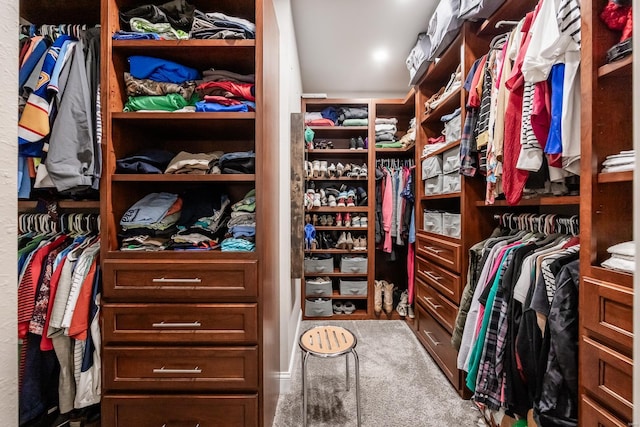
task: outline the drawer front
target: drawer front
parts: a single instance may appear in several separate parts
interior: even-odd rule
[[[418,257],[416,260],[416,277],[434,288],[458,305],[461,298],[462,288],[460,276],[440,267],[433,263]]]
[[[419,280],[417,280],[417,301],[434,317],[440,321],[441,325],[445,327],[450,334],[453,332],[457,311],[457,306],[441,295],[433,288]]]
[[[104,368],[105,390],[159,390],[172,391],[249,390],[256,389],[258,385],[258,356],[257,347],[223,347],[219,348],[185,347],[150,348],[134,347],[104,347]]]
[[[108,300],[145,301],[188,302],[196,300],[224,298],[257,298],[257,261],[248,260],[218,261],[189,261],[169,262],[165,260],[147,260],[143,262],[133,262],[104,260],[104,297]]]
[[[442,239],[431,236],[418,235],[417,239],[418,243],[416,250],[418,254],[454,272],[460,272],[461,264],[461,248],[460,244],[455,243]]]
[[[103,339],[106,344],[121,343],[203,343],[256,344],[258,339],[257,304],[104,304],[103,309]]]
[[[457,356],[456,351],[451,344],[451,335],[430,315],[419,305],[416,305],[417,313],[418,336],[420,340],[453,385],[456,389],[460,389],[460,376],[457,369],[456,362]]]
[[[632,390],[633,360],[613,350],[598,342],[583,336],[582,348],[580,353],[582,368],[582,383],[588,393],[605,402],[614,410],[625,417],[631,420],[633,407]]]
[[[628,423],[621,420],[602,407],[594,401],[583,395],[581,401],[581,411],[579,415],[580,425],[584,427],[629,427]]]
[[[631,349],[633,345],[633,289],[627,288],[585,277],[583,283],[581,291],[583,295],[581,311],[589,314],[583,316],[583,326],[588,329],[618,343],[627,348]]]
[[[138,395],[127,395],[113,396],[107,395],[102,397],[101,414],[101,425],[112,427],[194,427],[198,425],[202,427],[239,427],[258,426],[258,400],[257,395],[226,395],[216,396],[182,395],[171,396],[165,395],[144,396]]]

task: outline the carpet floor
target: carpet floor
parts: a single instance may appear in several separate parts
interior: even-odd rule
[[[404,321],[359,320],[355,321],[302,321],[301,333],[313,326],[330,324],[347,328],[358,338],[356,349],[360,360],[360,375],[362,426],[409,427],[475,426],[484,424],[480,413],[471,402],[460,398],[446,378]],[[308,427],[356,426],[355,369],[350,355],[350,392],[346,391],[344,357],[326,359],[310,356],[307,364],[308,416]],[[297,427],[302,425],[302,396],[300,351],[297,352],[289,393],[281,394],[276,413],[274,427]]]

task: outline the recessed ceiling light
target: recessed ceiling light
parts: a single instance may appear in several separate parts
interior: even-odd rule
[[[375,49],[372,53],[372,58],[377,62],[384,62],[388,60],[389,58],[389,54],[387,50],[383,48]]]

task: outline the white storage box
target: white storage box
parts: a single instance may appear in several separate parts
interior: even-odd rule
[[[329,317],[333,315],[332,300],[324,298],[319,298],[317,299],[306,299],[305,304],[305,316],[310,317]]]
[[[331,280],[327,280],[315,278],[311,279],[305,279],[305,296],[310,297],[330,297],[332,294],[332,284]]]
[[[333,258],[325,259],[318,259],[304,258],[304,269],[305,273],[332,273],[334,270],[333,262]]]
[[[442,133],[445,137],[445,143],[451,143],[457,141],[461,139],[462,126],[461,117],[461,113],[456,116],[444,124],[444,129]]]
[[[435,156],[426,158],[422,162],[422,178],[423,180],[434,177],[443,173],[443,158],[439,155]]]
[[[461,191],[461,178],[460,174],[456,170],[456,172],[449,174],[444,175],[443,178],[442,189],[442,193],[452,193]]]
[[[444,152],[443,155],[442,169],[444,174],[448,174],[459,171],[460,167],[460,150],[459,146],[457,146]]]
[[[424,181],[425,184],[424,191],[425,196],[432,195],[441,194],[443,187],[443,175],[438,175],[434,177],[429,178]]]
[[[443,234],[443,216],[442,212],[438,211],[434,211],[424,210],[423,215],[423,226],[425,231],[438,234]]]
[[[442,213],[443,230],[443,234],[453,238],[461,238],[461,215],[454,213]]]
[[[340,295],[354,295],[367,296],[367,280],[343,280],[341,278],[339,283],[340,289]]]

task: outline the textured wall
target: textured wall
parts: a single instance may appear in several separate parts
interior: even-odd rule
[[[16,239],[17,187],[17,112],[18,60],[17,56],[18,48],[18,1],[0,0],[0,35],[0,59],[0,83],[0,156],[0,192],[2,199],[0,207],[0,388],[2,395],[0,402],[0,426],[18,426],[17,357],[16,317],[17,297]]]

